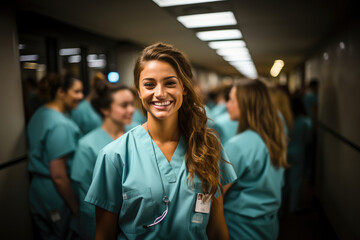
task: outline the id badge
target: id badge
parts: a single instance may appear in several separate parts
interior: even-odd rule
[[[57,221],[61,220],[61,216],[59,212],[57,210],[54,210],[50,211],[50,217],[53,222],[57,222]]]
[[[198,193],[197,196],[197,198],[195,206],[195,212],[204,213],[210,213],[211,201],[211,195],[209,194]]]

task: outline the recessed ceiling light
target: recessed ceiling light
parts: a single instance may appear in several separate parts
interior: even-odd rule
[[[241,34],[240,30],[236,29],[231,29],[229,30],[217,30],[209,31],[197,32],[196,35],[200,40],[205,41],[219,40],[234,39],[238,39],[242,38],[242,34]]]
[[[213,49],[229,48],[240,47],[245,47],[246,45],[244,41],[242,40],[230,40],[228,41],[217,41],[209,42],[209,47]]]
[[[237,23],[233,13],[231,11],[228,11],[224,12],[209,13],[201,14],[197,14],[177,17],[177,20],[182,23],[185,27],[189,28],[193,28],[210,27],[221,26],[236,25]]]
[[[276,77],[278,76],[280,72],[284,65],[284,61],[280,60],[275,60],[273,65],[270,71],[271,76]]]
[[[160,7],[168,7],[172,6],[185,5],[201,3],[212,2],[223,1],[225,0],[152,0]]]

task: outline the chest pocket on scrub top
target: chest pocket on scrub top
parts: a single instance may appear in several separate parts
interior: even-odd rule
[[[151,188],[141,188],[139,189],[131,190],[123,193],[123,203],[120,212],[119,224],[121,229],[124,233],[137,233],[147,231],[143,227],[143,225],[151,224],[156,216],[155,208],[155,204],[152,197]]]
[[[190,230],[196,232],[202,232],[206,233],[206,229],[209,219],[210,213],[205,213],[195,212],[195,207],[198,193],[203,193],[201,182],[194,181],[193,194],[193,205],[191,210],[190,219]]]

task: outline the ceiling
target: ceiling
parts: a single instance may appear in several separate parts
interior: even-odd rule
[[[237,27],[242,33],[259,75],[265,77],[269,77],[269,71],[275,59],[283,59],[285,63],[283,71],[289,71],[299,65],[317,49],[326,38],[339,31],[342,25],[347,19],[351,7],[350,0],[334,1],[299,0],[295,1],[283,0],[231,0],[209,3],[173,7],[161,8],[150,0],[63,0],[59,1],[37,0],[16,0],[17,8],[21,10],[30,10],[86,30],[122,41],[129,41],[146,46],[158,41],[170,43],[186,53],[194,65],[214,71],[224,75],[240,75],[238,71],[216,54],[215,50],[209,48],[207,44],[196,37],[195,32],[202,29],[188,29],[176,20],[176,16],[189,14],[222,11],[233,11],[238,22]],[[230,27],[223,27],[215,29],[226,29]]]

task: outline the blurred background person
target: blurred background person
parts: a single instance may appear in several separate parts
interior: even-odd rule
[[[71,112],[71,117],[77,124],[81,130],[84,135],[91,131],[92,130],[98,127],[102,124],[102,120],[100,115],[95,111],[90,103],[93,98],[96,94],[95,91],[95,87],[99,81],[107,81],[105,75],[100,72],[97,72],[91,80],[90,83],[90,92],[86,98],[84,100],[80,102],[79,106]]]
[[[132,118],[132,122],[126,125],[126,131],[128,131],[137,126],[138,125],[140,125],[146,122],[146,118],[143,112],[145,111],[142,109],[141,100],[140,100],[136,89],[132,88],[128,88],[132,91],[134,98],[133,104],[134,108],[134,112]]]
[[[238,127],[238,121],[229,119],[231,118],[227,110],[226,111],[217,116],[214,120],[214,125],[211,127],[218,132],[221,141],[223,145],[231,138],[236,135]],[[233,86],[227,86],[224,90],[224,94],[226,103],[229,99],[229,94],[232,87]]]
[[[300,212],[303,208],[304,186],[305,166],[307,147],[309,143],[311,136],[311,120],[306,114],[305,108],[300,94],[295,94],[292,98],[292,110],[294,118],[294,122],[293,131],[291,132],[289,145],[288,146],[288,161],[290,168],[286,169],[286,177],[288,196],[288,209],[290,213]]]
[[[90,186],[92,179],[93,171],[97,156],[100,150],[107,144],[123,135],[125,131],[125,125],[131,123],[134,110],[134,96],[132,91],[127,87],[105,81],[97,81],[94,85],[94,94],[91,100],[91,103],[95,110],[102,116],[103,122],[101,126],[93,130],[80,139],[78,147],[75,154],[71,175],[71,179],[76,183],[80,208],[78,221],[75,226],[75,230],[81,239],[94,239],[96,229],[95,206],[84,201],[87,192]]]
[[[238,134],[229,140],[225,145],[225,150],[228,155],[230,162],[233,164],[237,177],[224,197],[224,212],[227,225],[229,229],[230,239],[277,239],[278,233],[278,221],[277,214],[281,204],[281,194],[284,181],[283,177],[284,169],[287,165],[286,156],[286,137],[284,131],[284,127],[277,111],[270,98],[268,90],[264,83],[259,80],[243,80],[237,84],[231,89],[230,98],[227,104],[227,108],[231,119],[239,121]]]
[[[39,237],[43,239],[64,239],[73,233],[69,230],[71,218],[71,214],[77,214],[78,210],[78,204],[68,176],[70,171],[72,157],[81,134],[80,130],[76,124],[68,117],[67,113],[76,108],[83,97],[82,88],[82,82],[78,79],[69,75],[64,78],[56,74],[49,74],[40,81],[39,88],[40,94],[50,101],[35,112],[30,121],[27,128],[27,134],[29,142],[29,160],[28,170],[32,176],[29,193],[32,216],[40,236]]]
[[[308,149],[307,154],[305,165],[306,172],[306,176],[308,179],[309,183],[313,185],[315,183],[316,163],[315,164],[316,158],[316,153],[317,131],[318,107],[318,90],[319,80],[316,78],[311,78],[308,86],[304,94],[303,99],[307,115],[311,118],[311,136],[310,141],[308,145]]]
[[[290,97],[288,93],[280,86],[270,86],[269,88],[270,92],[270,96],[273,103],[278,111],[280,115],[280,117],[284,125],[286,136],[288,136],[289,137],[293,127],[293,117],[291,109]]]

